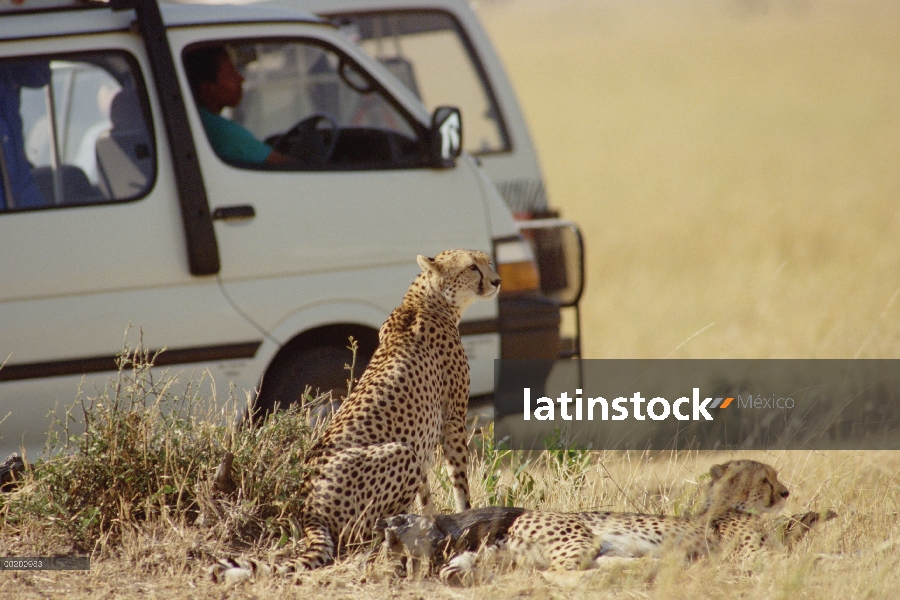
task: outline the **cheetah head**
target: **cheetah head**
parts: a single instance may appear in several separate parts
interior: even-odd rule
[[[499,275],[491,268],[489,256],[483,252],[471,250],[446,250],[432,258],[419,255],[417,261],[421,268],[426,283],[446,298],[449,303],[457,308],[460,314],[476,299],[488,299],[494,297],[499,291],[501,281]]]
[[[704,512],[711,510],[730,509],[753,514],[774,512],[780,509],[789,495],[788,489],[778,480],[776,472],[771,466],[751,460],[735,460],[719,465],[713,465],[710,470],[711,481],[709,485]]]

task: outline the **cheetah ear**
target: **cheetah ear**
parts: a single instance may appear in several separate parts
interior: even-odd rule
[[[422,255],[417,255],[417,262],[423,271],[431,271],[436,274],[440,274],[434,258],[426,257]]]
[[[711,467],[709,471],[713,482],[719,479],[724,475],[725,471],[725,466],[716,464]]]

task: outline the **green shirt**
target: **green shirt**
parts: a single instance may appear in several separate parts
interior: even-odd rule
[[[204,107],[200,107],[199,113],[210,142],[217,154],[225,161],[255,164],[264,163],[272,151],[271,147],[258,139],[247,129],[235,122],[213,113]]]

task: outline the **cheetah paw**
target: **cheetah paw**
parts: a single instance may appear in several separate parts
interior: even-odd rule
[[[470,584],[474,578],[477,553],[469,551],[458,554],[451,559],[439,570],[439,578],[444,584],[451,585],[463,585]]]
[[[218,583],[223,583],[228,586],[237,585],[249,580],[253,577],[254,571],[252,565],[229,558],[230,559],[222,559],[206,569],[213,582]]]

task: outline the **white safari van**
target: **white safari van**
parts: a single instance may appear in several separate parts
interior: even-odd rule
[[[349,335],[357,339],[363,364],[377,344],[377,330],[418,272],[414,257],[460,246],[491,252],[504,283],[499,301],[474,305],[459,328],[472,368],[472,395],[491,394],[495,357],[546,358],[559,353],[559,301],[542,294],[531,244],[523,240],[510,209],[474,157],[460,149],[468,139],[458,110],[442,106],[430,113],[409,89],[333,24],[287,5],[261,2],[246,6],[182,5],[139,0],[92,3],[63,0],[0,1],[0,345],[0,456],[23,446],[33,451],[42,445],[49,409],[74,401],[79,387],[89,392],[109,380],[127,328],[141,332],[144,348],[163,349],[155,364],[174,371],[209,372],[221,395],[232,384],[265,409],[299,398],[303,388],[344,389]],[[293,159],[284,164],[242,162],[219,155],[207,135],[184,66],[192,51],[223,46],[243,78],[243,97],[227,116],[259,140],[266,140]]]

